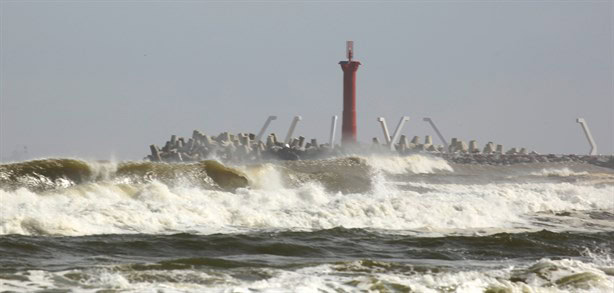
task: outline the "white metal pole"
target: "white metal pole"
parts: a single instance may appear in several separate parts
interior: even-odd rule
[[[582,118],[577,118],[576,122],[580,124],[590,145],[591,145],[590,155],[597,155],[597,146],[591,134],[587,124],[585,120]]]
[[[448,152],[449,148],[449,145],[447,141],[443,136],[434,123],[431,118],[426,117],[422,119],[424,120],[423,121],[429,122],[429,123],[436,133],[444,145],[444,152]]]
[[[288,131],[287,135],[284,141],[287,144],[289,144],[293,133],[298,122],[302,120],[302,117],[300,116],[295,116]]]
[[[389,146],[390,150],[394,151],[395,149],[394,145],[395,141],[397,141],[400,135],[402,127],[403,127],[404,123],[410,119],[410,117],[408,116],[403,116],[399,121],[395,130],[393,137],[389,143]]]
[[[377,120],[378,121],[380,122],[382,129],[384,133],[384,136],[386,144],[389,145],[391,140],[385,119],[384,117],[378,117]]]
[[[277,119],[277,116],[274,116],[272,115],[268,117],[266,121],[262,127],[260,131],[257,135],[255,139],[256,142],[260,142],[263,135],[270,124],[271,121]]]
[[[336,115],[332,116],[331,126],[329,144],[331,149],[335,148],[334,147],[334,141],[335,137],[336,127],[338,117],[339,116]]]

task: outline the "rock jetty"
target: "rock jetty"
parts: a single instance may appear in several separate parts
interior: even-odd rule
[[[210,136],[194,130],[191,138],[187,139],[173,135],[161,148],[155,145],[150,146],[151,154],[145,158],[155,162],[191,162],[203,160],[209,158],[214,158],[224,161],[256,161],[270,159],[288,160],[313,159],[338,154],[329,144],[319,144],[315,138],[308,141],[302,136],[290,138],[285,142],[280,141],[275,133],[268,135],[265,142],[256,141],[256,135],[252,133],[244,133],[232,134],[228,132],[223,132],[216,136]]]
[[[476,140],[464,141],[453,137],[447,150],[443,145],[434,145],[431,136],[425,136],[423,143],[420,136],[415,136],[410,140],[403,134],[392,152],[389,145],[380,143],[379,138],[373,138],[371,145],[362,145],[349,148],[342,148],[337,145],[319,144],[316,139],[307,140],[302,136],[293,138],[289,137],[284,141],[280,141],[275,133],[268,135],[265,141],[257,141],[254,133],[244,133],[232,134],[227,131],[214,136],[204,134],[198,130],[194,130],[191,138],[178,137],[174,135],[161,147],[154,145],[149,146],[151,154],[144,158],[155,162],[194,162],[212,158],[224,161],[249,162],[256,162],[264,160],[287,160],[318,159],[342,155],[363,154],[385,154],[396,153],[400,155],[423,153],[439,157],[455,163],[466,164],[508,165],[521,163],[572,162],[582,162],[610,168],[614,168],[614,156],[541,154],[522,148],[514,147],[504,150],[503,145],[490,142],[481,147]]]

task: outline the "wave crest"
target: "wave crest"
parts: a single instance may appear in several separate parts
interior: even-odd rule
[[[110,181],[117,183],[128,183],[135,184],[151,182],[155,180],[161,181],[171,185],[175,183],[194,185],[204,188],[220,188],[226,190],[232,190],[249,185],[247,179],[240,171],[226,166],[216,161],[210,160],[189,164],[176,164],[145,162],[90,162],[72,159],[44,159],[11,164],[0,165],[0,186],[6,190],[13,190],[24,188],[38,192],[64,188],[81,184]]]
[[[365,157],[366,163],[372,168],[377,171],[384,171],[391,174],[403,174],[408,172],[415,174],[431,174],[440,171],[454,172],[453,168],[449,165],[447,161],[441,158],[434,157],[414,154],[415,155],[403,156],[373,156]]]

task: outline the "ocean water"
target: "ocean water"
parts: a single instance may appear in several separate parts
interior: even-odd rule
[[[191,164],[170,164],[143,162],[92,162],[75,159],[49,159],[0,165],[0,292],[492,292],[614,292],[614,170],[581,163],[546,163],[499,166],[451,164],[442,159],[421,155],[404,156],[355,156],[322,160],[223,165],[212,160]]]

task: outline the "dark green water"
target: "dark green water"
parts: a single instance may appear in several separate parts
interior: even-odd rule
[[[545,164],[504,167],[451,165],[435,158],[414,156],[406,158],[356,158],[243,166],[172,165],[132,163],[113,164],[76,161],[52,161],[0,166],[0,292],[14,292],[369,292],[612,292],[614,288],[614,174],[611,170],[588,165]]]

